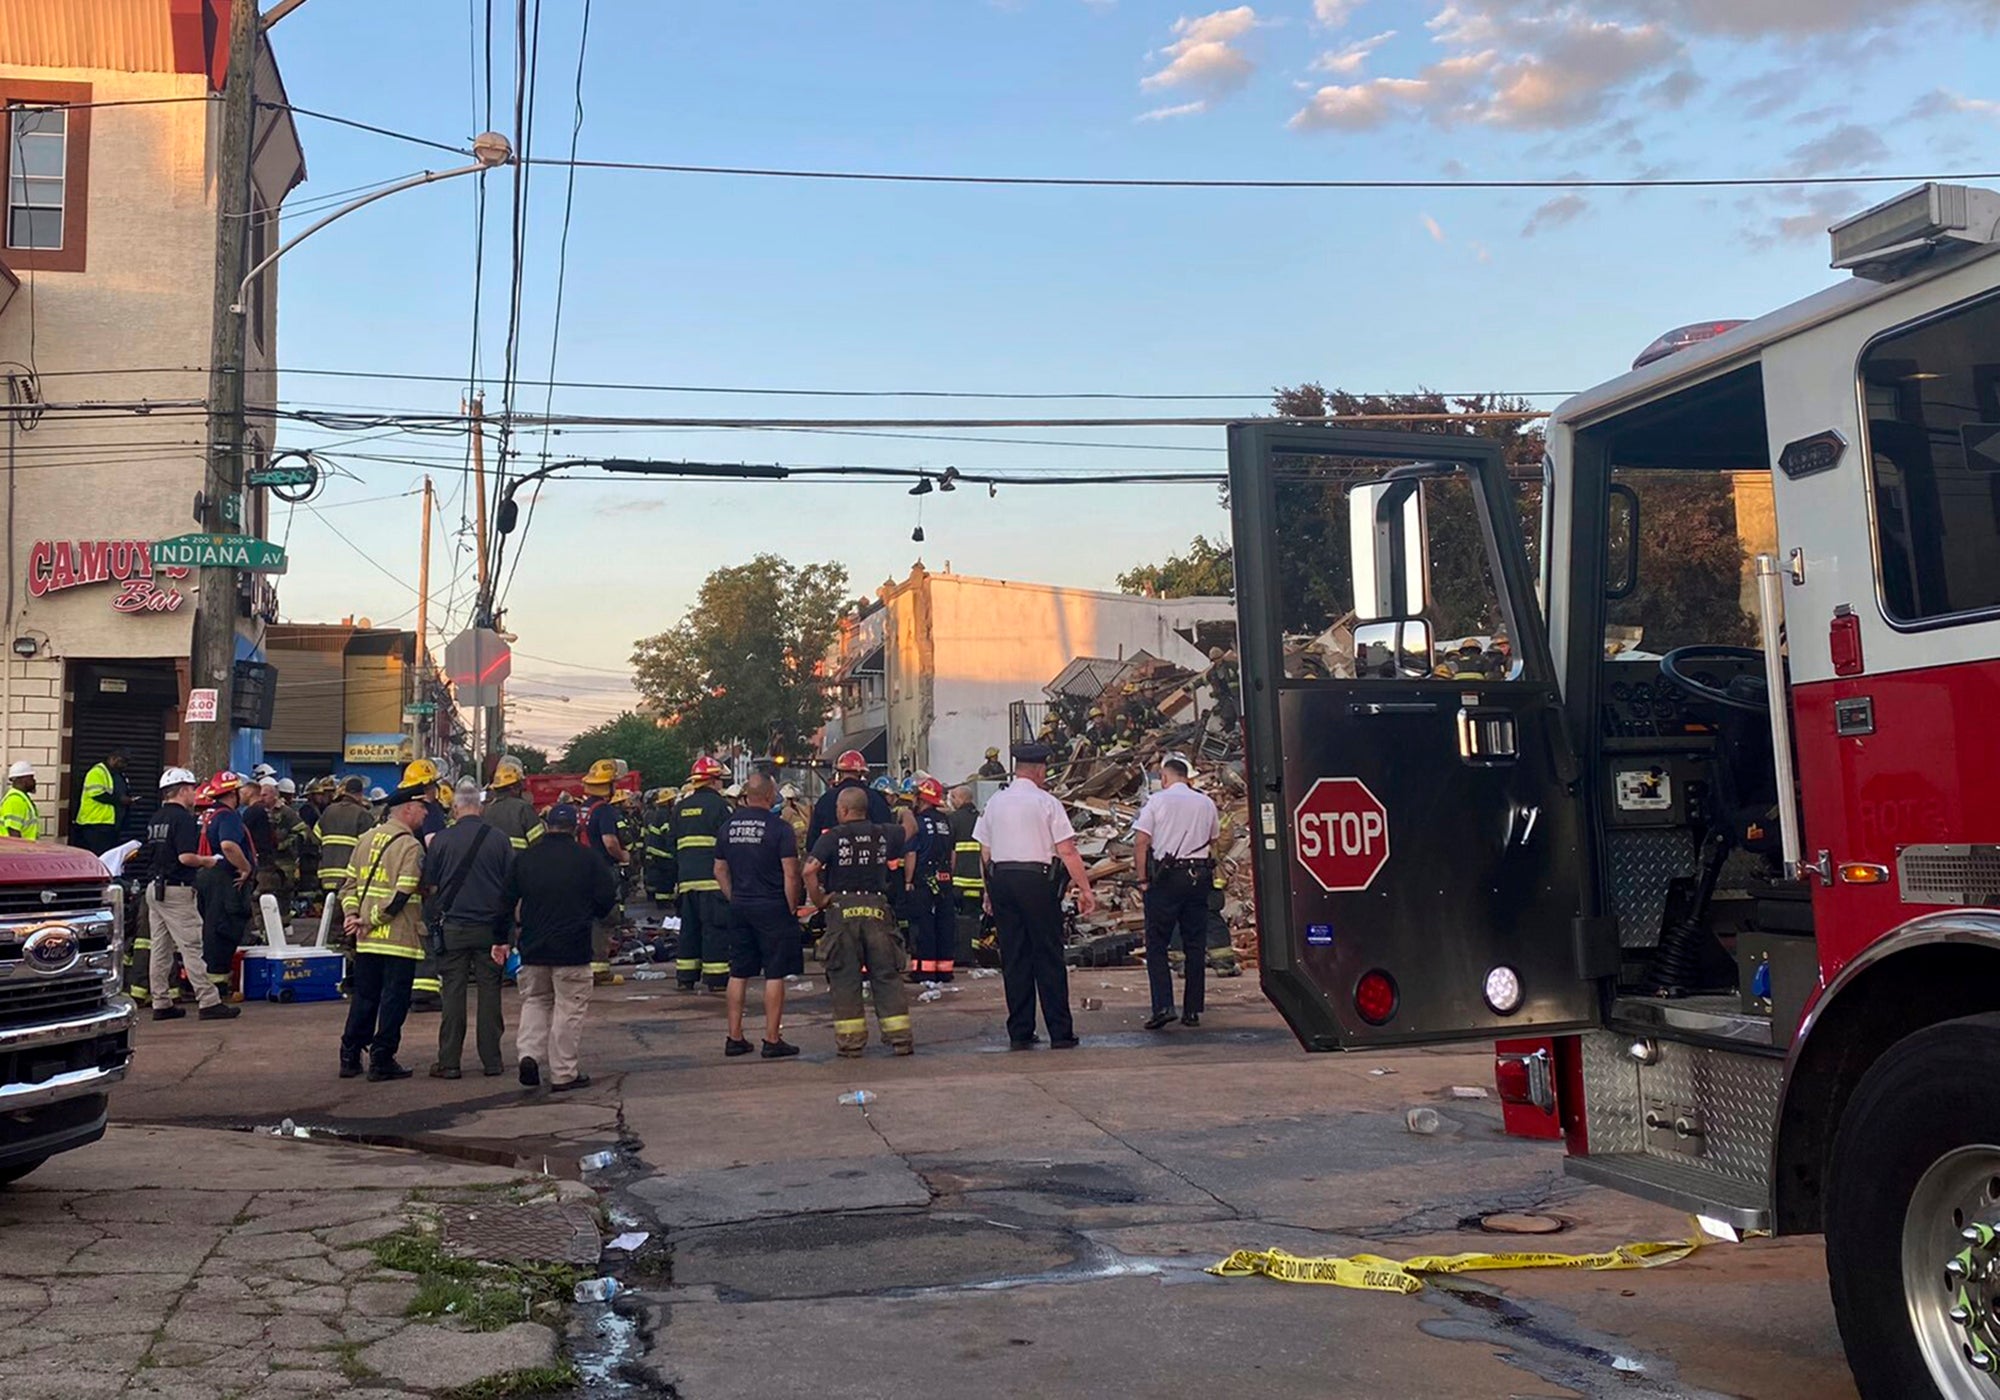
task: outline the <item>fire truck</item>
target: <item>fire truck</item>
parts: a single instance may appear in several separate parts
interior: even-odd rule
[[[1863,1396],[2000,1397],[2000,613],[2000,193],[1931,183],[1832,227],[1835,286],[1755,320],[1693,327],[1651,348],[1636,369],[1560,406],[1538,470],[1474,435],[1376,432],[1279,420],[1234,425],[1229,447],[1264,990],[1311,1051],[1497,1039],[1509,1122],[1564,1139],[1568,1174],[1692,1211],[1721,1229],[1824,1234],[1836,1318]]]
[[[0,1187],[22,1178],[56,1153],[88,1145],[105,1134],[110,1086],[123,1079],[130,1056],[133,1002],[121,992],[119,968],[121,905],[100,859],[86,851],[58,844],[0,839]]]

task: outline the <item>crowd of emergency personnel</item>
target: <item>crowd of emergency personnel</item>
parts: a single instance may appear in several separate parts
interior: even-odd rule
[[[870,780],[867,761],[852,749],[835,759],[831,783],[809,808],[796,787],[760,770],[740,781],[715,757],[697,757],[684,785],[640,792],[622,761],[602,759],[545,809],[529,801],[520,762],[502,756],[486,781],[446,781],[434,760],[411,761],[393,791],[329,775],[299,787],[262,765],[247,775],[166,769],[145,841],[99,853],[144,896],[126,957],[131,993],[160,1020],[238,1016],[230,994],[238,949],[264,942],[259,917],[321,922],[321,942],[344,953],[348,1015],[338,1053],[339,1074],[391,1081],[414,1073],[397,1059],[410,1010],[443,1011],[433,1077],[459,1078],[470,1010],[481,1071],[503,1074],[501,985],[511,979],[522,991],[515,1052],[521,1083],[561,1091],[587,1084],[578,1049],[590,987],[620,980],[612,963],[670,958],[681,991],[727,997],[726,1056],[793,1057],[783,1026],[786,981],[802,974],[809,944],[827,974],[837,1054],[862,1056],[874,1030],[895,1055],[914,1053],[910,985],[948,983],[975,948],[996,954],[1005,984],[1010,1049],[1037,1045],[1037,1014],[1053,1048],[1075,1046],[1063,949],[1064,897],[1086,916],[1095,902],[1065,807],[1046,791],[1050,743],[1016,744],[1011,773],[994,747],[967,782],[950,789],[929,774]],[[1146,900],[1154,1030],[1178,1019],[1199,1023],[1201,954],[1190,955],[1184,1017],[1174,1012],[1166,950],[1177,929],[1197,929],[1213,859],[1215,805],[1188,785],[1189,761],[1170,754],[1135,828],[1149,845]],[[763,980],[761,1047],[744,1032],[750,982]],[[16,764],[8,794],[33,792],[33,773]],[[998,787],[980,810],[974,783]]]

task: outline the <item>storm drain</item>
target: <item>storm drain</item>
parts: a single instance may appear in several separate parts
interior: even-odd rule
[[[438,1207],[443,1248],[457,1257],[517,1263],[595,1264],[600,1254],[600,1240],[595,1212],[587,1205],[572,1202],[511,1205],[501,1203],[445,1204]]]

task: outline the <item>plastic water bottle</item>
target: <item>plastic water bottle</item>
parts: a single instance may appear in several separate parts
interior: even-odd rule
[[[863,1089],[849,1091],[839,1096],[838,1103],[844,1106],[865,1106],[878,1100],[879,1095],[871,1091]]]
[[[620,1291],[618,1281],[610,1277],[600,1277],[576,1283],[573,1293],[574,1300],[579,1303],[594,1302],[608,1302]]]
[[[586,1171],[599,1171],[609,1167],[616,1161],[616,1152],[605,1150],[586,1155],[580,1159],[579,1166]]]
[[[1427,1106],[1420,1106],[1409,1109],[1406,1115],[1406,1129],[1412,1133],[1420,1135],[1435,1135],[1442,1126],[1442,1119],[1435,1110]]]

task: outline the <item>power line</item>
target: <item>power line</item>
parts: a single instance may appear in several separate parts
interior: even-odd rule
[[[452,154],[470,158],[472,153],[468,147],[450,144],[337,115],[299,107],[293,104],[259,100],[256,105],[267,110],[285,111],[297,116],[302,116]]]

